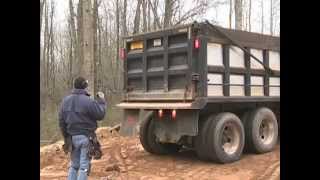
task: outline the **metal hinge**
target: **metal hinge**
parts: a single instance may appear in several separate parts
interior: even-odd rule
[[[200,79],[200,74],[196,73],[193,73],[191,76],[192,81],[199,81]]]

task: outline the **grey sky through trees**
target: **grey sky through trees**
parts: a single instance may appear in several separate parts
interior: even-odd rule
[[[204,17],[196,20],[200,21],[206,19],[216,21],[219,26],[228,27],[229,21],[229,0],[220,0],[227,3],[220,5],[216,8],[212,7],[207,11],[208,12],[201,17]],[[67,23],[68,9],[68,0],[55,0],[56,6],[56,25],[59,26],[59,29],[65,27]],[[252,0],[252,10],[251,19],[252,27],[251,32],[261,32],[261,0]],[[265,26],[264,33],[269,35],[270,31],[269,29],[270,27],[270,0],[264,0],[264,22]],[[279,35],[279,25],[280,19],[279,10],[274,12],[276,16],[274,25],[276,30],[274,35]],[[195,0],[184,0],[185,10],[192,8]],[[137,0],[128,0],[128,7],[129,11],[132,7],[136,7]],[[159,0],[160,6],[164,6],[164,0]],[[159,8],[159,12],[164,12],[164,7]],[[74,0],[74,4],[78,4],[78,0]],[[233,19],[233,29],[234,27],[234,17]],[[280,0],[278,1],[280,4]],[[276,3],[276,1],[273,2]]]

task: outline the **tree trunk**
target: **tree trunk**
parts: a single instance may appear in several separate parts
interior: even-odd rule
[[[106,13],[106,18],[105,25],[106,23],[105,28],[105,36],[106,40],[104,41],[106,41],[105,46],[106,44],[105,48],[106,47],[105,51],[108,58],[109,56],[109,47],[108,49],[109,45],[109,41],[108,28],[108,13],[107,15]],[[105,12],[107,13],[107,11]]]
[[[45,54],[44,52],[45,58],[45,62],[46,66],[45,71],[45,86],[48,91],[49,85],[49,61],[50,61],[49,57],[50,45],[49,46],[50,38],[49,30],[48,13],[48,5],[46,5],[46,10],[45,25],[46,29],[45,38]]]
[[[158,5],[158,0],[154,0],[154,5],[152,5],[151,0],[148,0],[150,5],[153,12],[153,30],[157,30],[157,28],[161,28],[160,21],[160,20],[157,13]]]
[[[173,0],[165,0],[165,8],[164,21],[163,28],[167,28],[171,25],[173,10]]]
[[[97,69],[98,73],[97,72],[98,81],[97,85],[99,89],[100,88],[99,90],[104,90],[103,85],[101,80],[102,78],[102,74],[103,76],[102,72],[103,66],[101,59],[102,57],[101,48],[102,44],[101,25],[101,20],[98,16],[98,63],[99,65]]]
[[[150,32],[151,30],[151,20],[150,7],[150,3],[151,2],[147,1],[147,5],[148,13],[147,11],[148,15],[147,18],[148,16],[147,21],[147,31]]]
[[[47,0],[42,0],[40,3],[40,32],[41,34],[42,27],[43,12],[44,5],[46,1]],[[40,36],[40,43],[41,41],[41,35]]]
[[[83,58],[83,37],[83,0],[79,0],[78,6],[77,9],[77,41],[76,48],[77,50],[75,55],[77,58],[76,60],[75,58],[74,64],[77,66],[73,66],[76,68],[73,68],[75,72],[74,71],[74,76],[79,76],[80,74],[81,69],[84,61]]]
[[[156,30],[157,28],[157,22],[158,18],[156,10],[158,5],[157,0],[154,0],[154,3],[153,8],[152,5],[150,2],[150,0],[149,1],[151,7],[152,7],[153,13],[154,14],[153,19],[153,30]],[[160,22],[158,27],[160,28]]]
[[[94,33],[92,25],[93,23],[93,18],[92,11],[91,0],[79,0],[82,1],[82,27],[81,27],[83,34],[82,33],[83,39],[82,47],[83,49],[83,63],[80,72],[81,75],[88,79],[89,83],[88,92],[91,94],[95,92],[94,87],[94,61],[94,37],[93,33]]]
[[[261,17],[261,32],[263,35],[264,31],[264,5],[263,1],[265,0],[261,0],[261,14],[262,12]]]
[[[139,33],[140,19],[140,13],[141,15],[140,10],[140,9],[142,1],[143,0],[138,0],[137,5],[135,16],[134,21],[134,25],[133,34]]]
[[[146,32],[147,30],[147,19],[146,8],[147,6],[146,1],[148,0],[143,0],[142,6],[143,12],[143,32]]]
[[[120,33],[119,28],[119,23],[120,25],[119,20],[120,22],[119,17],[120,12],[119,9],[119,0],[116,0],[116,63],[117,73],[119,73],[117,77],[119,78],[117,82],[118,83],[117,87],[119,88],[120,80],[119,82],[120,78],[120,71],[119,54],[119,50],[120,44],[119,39],[120,41],[119,37]]]
[[[122,17],[123,15],[122,19],[123,17],[122,22],[123,22],[122,27],[122,31],[123,29],[122,35],[125,36],[127,35],[127,20],[126,22],[127,14],[127,0],[124,0],[123,5],[123,13]]]
[[[109,44],[110,39],[109,36],[109,23],[110,25],[109,20],[109,15],[107,10],[105,8],[105,17],[106,15],[105,24],[105,28],[104,32],[105,40],[105,49],[104,47],[105,56],[107,61],[106,62],[106,68],[109,69],[110,67],[111,62],[112,64],[111,60]],[[107,81],[108,81],[109,75],[107,78]],[[107,83],[109,82],[107,82],[105,82]]]
[[[270,0],[270,34],[273,35],[273,0]]]
[[[243,2],[246,4],[243,5],[245,9],[244,11],[246,11],[242,14],[244,14],[243,18],[245,25],[244,29],[246,30],[244,31],[248,31],[248,13],[249,15],[248,10],[248,4],[247,3],[249,2],[245,1]]]
[[[75,19],[74,19],[76,16],[74,12],[73,4],[72,0],[69,0],[69,4],[70,22],[69,20],[71,31],[71,36],[72,46],[71,51],[74,51],[74,53],[71,52],[71,55],[74,55],[69,58],[71,58],[70,61],[69,83],[70,83],[69,85],[72,89],[73,84],[74,74],[73,70],[74,62],[76,62],[77,58],[78,56],[79,58],[79,47],[80,49],[79,42],[78,43],[79,39],[78,40],[75,24]]]
[[[43,35],[44,37],[43,46],[42,59],[42,63],[43,77],[42,77],[44,82],[45,88],[47,85],[47,81],[46,81],[47,79],[46,74],[47,76],[46,59],[47,46],[48,30],[48,8],[46,3],[44,6],[44,31]]]
[[[97,67],[99,66],[98,55],[98,41],[97,32],[98,26],[97,28],[98,14],[98,5],[97,0],[94,0],[93,5],[93,18],[92,22],[93,24],[93,37],[94,41],[93,46],[93,55],[94,53],[93,63],[94,69],[93,67],[94,84],[94,94],[96,94],[98,89],[97,84],[98,80],[97,71]]]
[[[230,0],[229,3],[229,27],[231,30],[232,26],[232,11],[233,7],[232,0]]]
[[[114,75],[116,70],[116,68],[114,60],[115,59],[114,56],[113,35],[115,34],[112,34],[112,21],[111,19],[114,17],[109,16],[109,22],[110,20],[109,26],[109,34],[108,32],[109,39],[108,37],[109,41],[109,49],[110,47],[109,53],[110,61],[111,77],[110,79],[113,81],[113,87],[115,90],[116,86],[116,79]]]
[[[73,52],[74,44],[72,40],[72,33],[70,29],[70,41],[69,56],[69,67],[68,71],[69,69],[68,76],[68,86],[71,90],[73,87],[73,73],[72,75],[73,69]]]
[[[251,32],[251,12],[252,6],[252,2],[253,1],[249,0],[249,18],[248,16],[249,24],[249,32]]]
[[[55,58],[54,49],[55,45],[54,38],[53,24],[54,18],[54,13],[55,9],[54,5],[54,1],[51,1],[51,6],[50,23],[50,31],[49,36],[50,46],[49,51],[50,49],[50,64],[48,60],[49,66],[49,75],[48,79],[50,84],[51,82],[51,87],[49,84],[49,90],[51,98],[55,96],[54,95],[55,91],[54,92],[55,86]]]
[[[242,0],[235,0],[234,4],[235,14],[235,29],[242,30],[243,28],[243,21],[242,19],[243,15],[243,11]]]

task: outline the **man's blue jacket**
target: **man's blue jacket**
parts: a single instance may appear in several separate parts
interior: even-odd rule
[[[104,119],[106,108],[106,100],[99,98],[96,100],[91,99],[88,94],[86,90],[82,89],[74,89],[71,94],[65,97],[62,102],[59,112],[59,125],[61,130],[64,137],[67,137],[67,135],[86,135],[93,132],[97,129],[97,121]]]

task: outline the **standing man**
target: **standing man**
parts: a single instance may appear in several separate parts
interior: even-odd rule
[[[59,113],[59,124],[62,134],[64,138],[64,143],[63,148],[66,153],[71,152],[71,162],[68,176],[68,180],[87,180],[90,170],[90,163],[92,156],[96,159],[100,159],[102,155],[99,142],[98,143],[95,133],[96,128],[97,130],[97,121],[101,120],[105,117],[106,103],[103,92],[97,92],[97,99],[93,100],[87,92],[88,82],[85,78],[81,77],[77,77],[74,82],[74,88],[71,94],[65,97],[62,102]]]

